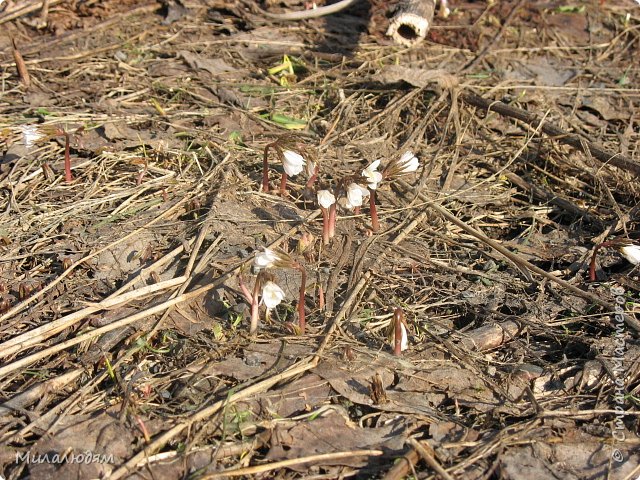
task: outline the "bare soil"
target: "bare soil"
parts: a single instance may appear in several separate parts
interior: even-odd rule
[[[362,2],[336,15],[300,22],[276,23],[259,14],[309,8],[302,1],[50,1],[45,19],[39,2],[2,2],[0,134],[3,157],[0,163],[0,462],[2,478],[251,478],[636,479],[640,474],[639,272],[612,247],[598,250],[594,281],[588,275],[594,247],[613,237],[631,238],[638,225],[640,142],[640,5],[633,1],[451,2],[452,15],[435,19],[426,41],[412,48],[394,46],[384,35],[392,5],[381,1]],[[372,231],[368,203],[358,212],[339,208],[335,237],[322,246],[322,220],[314,188],[333,188],[377,159],[387,165],[409,149],[421,160],[418,172],[377,188],[378,231]],[[254,287],[253,257],[267,245],[289,253],[306,271],[306,332],[299,332],[299,270],[271,268],[286,297],[267,319],[261,306],[258,335],[249,335],[250,310],[239,283]],[[287,193],[278,192],[283,165],[271,149],[268,193],[261,189],[264,148],[270,143],[288,141],[317,155],[320,181],[309,189],[303,174],[289,179]],[[397,357],[388,333],[396,307],[405,312],[410,347]],[[72,179],[65,180],[66,138]]]

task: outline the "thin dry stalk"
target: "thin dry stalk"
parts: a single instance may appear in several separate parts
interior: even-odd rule
[[[198,296],[218,286],[222,281],[218,281],[193,291],[188,294],[184,294],[143,311],[81,335],[76,336],[72,339],[65,341],[13,362],[0,368],[0,378],[9,373],[38,361],[65,349],[91,339],[98,337],[103,334],[113,330],[130,324],[161,312],[170,307]]]
[[[84,372],[84,368],[78,368],[69,371],[59,376],[38,384],[0,404],[0,417],[10,414],[17,410],[21,410],[43,398],[45,394],[54,393],[64,388],[79,378]]]
[[[122,242],[142,233],[152,225],[173,214],[186,203],[191,198],[187,196],[165,211],[160,215],[150,221],[143,227],[139,228],[99,249],[75,262],[58,277],[52,282],[47,285],[42,289],[35,293],[0,316],[0,323],[22,311],[30,304],[41,297],[57,285],[77,268],[88,260],[95,257]]]
[[[12,45],[12,51],[18,75],[21,81],[25,88],[29,88],[31,84],[30,76],[27,67],[14,39],[11,39]]]
[[[409,438],[408,442],[420,455],[427,464],[444,480],[455,480],[437,461],[434,457],[433,453],[429,452],[422,443],[413,438]]]
[[[144,287],[137,290],[106,299],[99,303],[85,308],[63,317],[57,320],[28,331],[9,340],[0,345],[0,359],[22,351],[32,346],[36,345],[53,336],[63,330],[79,322],[90,315],[99,311],[111,309],[118,306],[122,306],[130,302],[178,285],[183,284],[187,279],[187,277],[182,276],[155,284]]]
[[[356,450],[350,451],[321,454],[280,461],[262,465],[231,470],[204,476],[203,478],[209,480],[247,475],[252,475],[279,470],[288,467],[306,464],[320,463],[320,462],[358,457],[372,457],[384,455],[384,452],[380,450]]]

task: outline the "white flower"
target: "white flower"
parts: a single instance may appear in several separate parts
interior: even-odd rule
[[[368,188],[376,190],[378,183],[383,179],[382,173],[378,172],[377,170],[380,164],[380,160],[375,160],[377,161],[372,162],[369,166],[362,171],[362,176],[366,177],[368,184]]]
[[[401,324],[401,351],[404,351],[408,349],[408,339],[407,330],[404,324],[402,322]]]
[[[327,190],[318,190],[317,195],[318,203],[322,208],[327,209],[336,202],[335,196],[331,192]]]
[[[631,263],[635,265],[640,264],[640,245],[632,244],[620,246],[619,250],[622,256],[623,256]]]
[[[253,265],[255,271],[259,271],[268,268],[273,267],[276,262],[281,259],[277,253],[270,249],[265,247],[262,252],[256,253],[254,258]]]
[[[21,128],[23,138],[23,142],[26,147],[29,148],[33,147],[37,142],[44,138],[44,135],[39,131],[35,125],[22,125]]]
[[[351,183],[347,188],[347,197],[345,205],[346,209],[352,209],[361,206],[363,203],[363,199],[369,196],[369,190],[355,183]]]
[[[401,157],[398,162],[398,167],[399,171],[398,174],[403,174],[415,172],[419,166],[419,162],[418,158],[414,155],[412,151],[406,151]]]
[[[283,150],[283,166],[286,174],[290,176],[294,176],[299,174],[303,171],[306,162],[303,156],[298,153],[291,150]]]
[[[274,308],[281,303],[281,302],[285,297],[285,293],[278,285],[271,281],[267,281],[262,288],[262,297],[261,302],[270,310]]]

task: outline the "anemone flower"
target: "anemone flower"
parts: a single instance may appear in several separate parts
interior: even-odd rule
[[[640,264],[640,245],[631,242],[628,244],[622,245],[618,247],[618,250],[623,257],[633,264],[636,265]]]
[[[406,151],[400,158],[389,163],[383,172],[383,178],[388,179],[392,179],[407,174],[415,172],[419,167],[419,161],[412,151]]]
[[[292,176],[298,175],[304,170],[306,162],[303,156],[296,152],[292,150],[284,150],[282,156],[283,168],[287,175]]]
[[[262,185],[262,189],[265,193],[269,191],[269,178],[268,174],[269,164],[269,151],[273,148],[278,159],[282,162],[284,171],[281,178],[280,189],[282,193],[286,193],[286,188],[287,176],[294,176],[300,174],[305,168],[313,170],[309,175],[312,176],[317,169],[316,163],[311,161],[312,165],[307,165],[307,160],[303,154],[307,150],[298,145],[294,138],[287,136],[283,136],[275,141],[266,145],[264,149],[263,160]],[[311,177],[308,181],[312,182]]]
[[[418,158],[414,155],[412,151],[406,151],[401,157],[398,162],[399,174],[406,174],[416,172],[419,166],[419,162]]]
[[[286,192],[287,176],[295,176],[301,173],[305,169],[306,161],[302,155],[292,150],[284,150],[282,153],[282,160],[284,171],[282,175],[280,187],[280,191],[283,196]]]
[[[277,307],[282,301],[285,297],[285,294],[281,287],[278,286],[275,282],[271,281],[266,281],[262,287],[261,302],[266,306],[267,310],[271,310]]]
[[[372,190],[376,189],[378,184],[382,181],[383,177],[382,173],[377,170],[380,164],[380,160],[375,160],[377,161],[372,162],[369,166],[362,171],[362,176],[365,177],[368,184],[368,188]]]
[[[253,262],[253,272],[258,273],[263,270],[274,267],[289,268],[294,268],[295,263],[287,253],[277,250],[271,249],[264,246],[262,251],[255,254]]]
[[[45,138],[45,136],[35,125],[31,124],[21,126],[20,128],[24,145],[28,148],[34,148],[35,144],[39,142]]]
[[[254,258],[253,265],[253,271],[258,272],[264,269],[270,268],[274,266],[279,257],[274,251],[266,247],[264,247],[262,252],[256,253]]]
[[[354,182],[353,182],[348,185],[346,193],[346,198],[345,207],[350,210],[362,206],[364,197],[369,196],[369,190]]]

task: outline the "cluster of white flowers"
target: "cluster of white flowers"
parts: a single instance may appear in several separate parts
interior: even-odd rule
[[[386,179],[391,179],[403,175],[415,172],[419,167],[419,160],[411,151],[407,151],[397,160],[390,163],[386,169],[381,172],[379,171],[381,160],[376,160],[366,167],[361,173],[368,188],[366,188],[355,182],[351,182],[346,188],[346,198],[343,204],[344,207],[350,210],[363,205],[364,199],[368,198],[371,191],[376,190],[381,182]]]
[[[372,230],[376,232],[379,227],[375,203],[375,192],[383,181],[392,181],[402,175],[414,172],[419,168],[419,160],[411,151],[407,151],[398,159],[392,161],[381,171],[381,160],[375,160],[363,170],[359,176],[353,175],[342,181],[334,192],[328,189],[316,189],[317,203],[321,209],[323,217],[323,243],[327,245],[335,233],[336,207],[338,201],[347,210],[359,209],[367,198],[370,202]],[[259,304],[265,305],[268,311],[277,307],[285,298],[285,292],[273,281],[273,277],[263,271],[274,267],[298,269],[302,276],[298,308],[300,332],[304,334],[305,316],[304,312],[306,272],[303,266],[293,260],[285,253],[265,248],[256,254],[253,261],[253,271],[257,276],[253,295],[242,282],[243,293],[252,306],[251,334],[257,330]],[[280,194],[286,194],[287,177],[293,177],[305,172],[309,179],[306,186],[308,190],[312,188],[318,176],[318,165],[312,159],[314,153],[306,154],[307,150],[297,145],[292,139],[284,137],[264,147],[262,186],[264,192],[270,192],[268,154],[271,149],[275,151],[282,164],[284,172],[280,184]],[[406,328],[402,326],[402,350],[407,349]],[[261,293],[259,302],[258,292]]]
[[[264,270],[279,266],[286,266],[290,263],[290,259],[286,255],[265,247],[262,251],[255,254],[253,262],[253,269],[254,273],[258,274]],[[280,304],[285,297],[284,291],[272,280],[268,280],[262,284],[261,293],[261,299],[260,303],[263,304],[270,310],[276,307]]]

